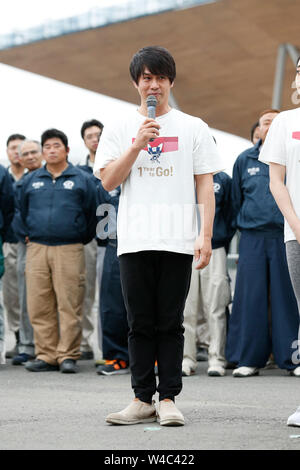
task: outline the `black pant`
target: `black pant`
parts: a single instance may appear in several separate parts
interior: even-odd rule
[[[132,385],[136,397],[145,402],[151,403],[152,397],[158,390],[160,400],[167,398],[173,399],[182,390],[182,366],[184,339],[183,315],[186,298],[189,290],[191,273],[192,255],[181,254],[163,251],[140,251],[142,252],[124,254],[120,256],[120,270],[123,295],[128,317],[129,333],[128,343],[129,349],[129,358],[132,376]],[[155,359],[158,363],[158,369],[159,383],[157,388],[154,370]]]

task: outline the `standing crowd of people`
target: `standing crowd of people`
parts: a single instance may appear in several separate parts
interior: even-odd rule
[[[195,374],[200,355],[207,354],[207,375],[223,377],[230,368],[234,378],[254,377],[270,361],[293,376],[300,377],[300,366],[294,355],[298,349],[299,309],[299,258],[300,228],[295,162],[299,137],[293,126],[299,111],[281,113],[275,109],[267,109],[261,112],[251,130],[252,146],[236,158],[231,177],[225,172],[218,144],[203,121],[170,108],[168,98],[176,76],[174,60],[167,50],[157,47],[148,47],[135,54],[130,65],[131,78],[141,100],[141,107],[127,119],[107,129],[96,119],[84,122],[80,131],[88,153],[83,164],[74,165],[68,160],[69,148],[68,137],[59,129],[47,129],[38,142],[15,132],[7,141],[8,170],[0,166],[0,274],[2,281],[3,304],[0,308],[0,363],[10,356],[14,366],[24,365],[29,372],[58,371],[65,373],[78,373],[78,359],[94,360],[92,337],[96,331],[103,358],[95,364],[99,375],[117,375],[131,372],[135,399],[128,407],[107,417],[107,423],[128,424],[155,421],[157,414],[162,425],[183,425],[185,419],[175,405],[175,396],[181,392],[182,378]],[[196,222],[192,213],[184,213],[184,227],[177,211],[173,228],[192,231],[194,238],[171,237],[168,231],[169,214],[163,218],[156,217],[159,203],[194,205],[198,204]],[[234,293],[227,266],[230,244],[235,234],[239,234],[239,253]],[[131,223],[128,208],[135,202],[147,209],[151,203],[157,210],[149,210],[151,223]],[[5,351],[4,333],[4,310],[8,328],[16,337],[15,351]],[[150,94],[157,98],[156,119],[147,118],[147,99]],[[277,136],[289,131],[292,137],[288,144]],[[155,409],[152,398],[159,391],[159,408]],[[94,316],[94,305],[97,300],[99,316]],[[290,188],[291,200],[285,187]],[[271,164],[271,191],[269,168]]]

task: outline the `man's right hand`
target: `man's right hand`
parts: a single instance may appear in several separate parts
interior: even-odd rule
[[[140,152],[143,148],[147,147],[148,142],[149,144],[150,139],[155,139],[159,136],[159,132],[160,126],[155,120],[148,118],[147,118],[140,127],[135,140],[133,144],[133,147],[137,148]]]

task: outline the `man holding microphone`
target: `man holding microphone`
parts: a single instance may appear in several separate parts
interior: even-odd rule
[[[161,425],[184,425],[184,417],[175,405],[175,398],[182,390],[183,322],[183,311],[189,288],[193,255],[194,253],[199,270],[209,263],[211,252],[211,241],[214,211],[213,173],[220,171],[223,167],[207,125],[200,119],[185,114],[169,107],[169,96],[175,80],[176,70],[174,59],[166,49],[156,46],[143,48],[133,56],[130,67],[132,81],[140,96],[140,106],[130,114],[104,129],[101,145],[97,151],[94,172],[102,181],[103,186],[108,192],[122,184],[118,217],[118,250],[123,294],[128,317],[129,331],[129,360],[135,399],[121,412],[108,414],[106,421],[113,424],[131,424],[156,421],[156,409],[151,399],[157,390],[159,394],[158,419]],[[196,238],[195,185],[201,213],[201,236]],[[148,117],[147,101],[151,95],[150,103],[157,102],[155,120]],[[154,372],[154,366],[157,359],[159,384],[157,386]]]

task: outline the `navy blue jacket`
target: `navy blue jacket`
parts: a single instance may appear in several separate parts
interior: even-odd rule
[[[233,217],[231,199],[231,177],[224,172],[221,172],[213,175],[215,199],[215,213],[213,229],[212,246],[213,249],[223,247],[228,251],[230,242],[236,230],[232,227]]]
[[[98,188],[100,180],[94,176],[93,171],[92,165],[91,167],[88,162],[89,162],[89,154],[86,158],[86,164],[82,165],[77,165],[78,167],[79,168],[84,171],[90,176],[96,187],[97,188]]]
[[[88,243],[95,237],[96,223],[96,189],[90,177],[70,163],[60,176],[54,179],[45,166],[27,175],[23,180],[20,186],[19,197],[20,212],[26,233],[30,241],[48,245],[59,245],[79,243]]]
[[[12,223],[8,228],[5,235],[5,242],[12,243],[17,243],[18,241],[18,239],[14,231],[13,226],[13,221]],[[14,193],[15,197],[15,204],[16,202],[16,186],[17,182],[12,175],[8,172],[9,176],[11,180]],[[10,168],[9,166],[8,169]]]
[[[269,166],[257,160],[260,152],[261,140],[255,146],[244,151],[237,159],[233,167],[232,186],[232,203],[234,214],[234,226],[241,230],[247,230],[256,231],[262,233],[283,234],[284,219],[269,189]]]
[[[25,243],[25,239],[27,235],[27,228],[22,219],[20,209],[20,200],[21,190],[24,178],[26,178],[31,173],[26,173],[17,181],[15,181],[15,212],[14,217],[12,223],[10,227],[10,231],[13,235],[17,242],[21,241],[21,242]],[[32,170],[35,171],[37,170]]]
[[[10,175],[6,169],[0,164],[0,234],[3,240],[6,240],[6,235],[13,218],[14,214],[14,193],[13,186]]]

